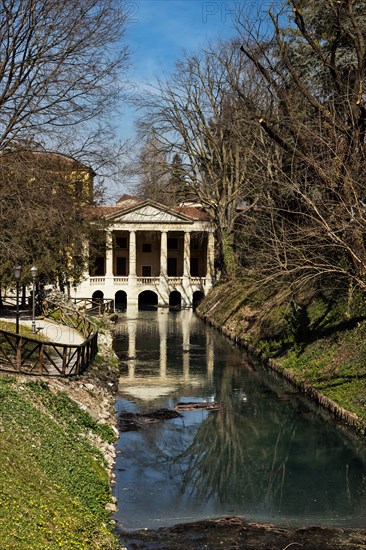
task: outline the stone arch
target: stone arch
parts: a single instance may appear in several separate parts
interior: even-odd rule
[[[115,308],[118,310],[126,310],[127,308],[127,294],[124,290],[120,290],[115,293]]]
[[[92,300],[93,302],[97,302],[99,303],[103,302],[104,298],[104,294],[101,290],[97,290],[93,292],[92,296]]]
[[[171,292],[169,296],[169,307],[176,309],[180,309],[182,301],[182,297],[180,292],[176,290],[175,290]]]
[[[156,292],[150,290],[146,290],[142,292],[141,292],[138,297],[138,308],[141,309],[156,309],[158,306],[158,296]]]
[[[192,302],[192,307],[195,309],[197,307],[204,297],[204,292],[202,291],[196,291],[193,293]]]

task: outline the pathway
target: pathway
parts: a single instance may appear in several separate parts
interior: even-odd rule
[[[69,327],[48,319],[36,319],[36,324],[37,332],[51,342],[59,344],[74,345],[79,345],[83,343],[85,339],[81,333],[75,329]],[[20,325],[32,326],[32,319],[28,316],[20,317]],[[0,318],[0,320],[15,322],[15,315],[5,315]]]

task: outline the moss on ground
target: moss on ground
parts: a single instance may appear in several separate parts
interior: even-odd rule
[[[121,547],[113,536],[109,512],[104,507],[112,500],[104,457],[91,441],[97,436],[107,442],[113,440],[114,436],[111,428],[96,423],[86,412],[82,410],[63,392],[52,392],[45,382],[20,382],[12,378],[0,378],[0,429],[1,433],[0,462],[0,550],[10,549],[23,550],[53,550],[57,548],[111,550]]]

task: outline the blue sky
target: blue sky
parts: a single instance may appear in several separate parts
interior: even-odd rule
[[[273,0],[129,0],[125,0],[124,5],[129,11],[129,20],[124,41],[130,49],[130,66],[123,78],[128,81],[124,92],[128,96],[142,93],[148,84],[154,84],[157,77],[174,70],[176,61],[180,58],[184,50],[190,53],[196,52],[209,42],[218,39],[228,39],[238,34],[235,28],[235,14],[237,10],[244,10],[246,14],[255,17],[256,12],[271,4]],[[121,109],[122,114],[117,121],[118,135],[122,140],[130,139],[133,143],[136,136],[135,125],[137,114],[132,106],[125,102]],[[112,183],[108,186],[109,200],[113,201],[123,193],[134,193],[136,179],[122,176],[118,184]],[[128,163],[134,153],[126,148],[123,161]]]
[[[170,0],[134,0],[125,2],[130,14],[125,40],[131,51],[130,61],[131,65],[126,76],[131,83],[127,85],[127,93],[133,93],[144,88],[147,82],[152,84],[156,77],[164,71],[169,73],[174,69],[174,65],[184,49],[189,52],[193,52],[204,46],[208,41],[219,37],[228,38],[235,34],[233,13],[242,5],[242,1]],[[132,107],[124,105],[122,109],[123,113],[119,126],[119,135],[123,138],[133,137],[134,131],[133,122],[135,117]]]

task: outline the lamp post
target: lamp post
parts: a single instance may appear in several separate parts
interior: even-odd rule
[[[38,272],[38,271],[37,267],[33,266],[30,270],[32,279],[32,326],[31,330],[32,334],[36,334],[35,313],[35,284]]]
[[[19,294],[20,282],[22,271],[22,266],[18,264],[18,265],[14,266],[14,275],[16,282],[16,334],[19,334]]]

